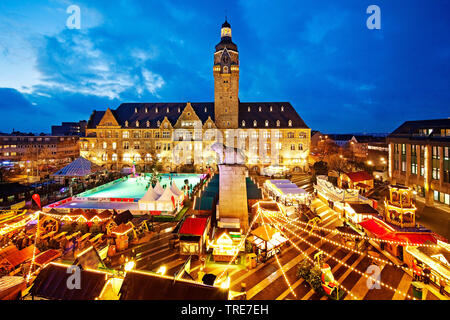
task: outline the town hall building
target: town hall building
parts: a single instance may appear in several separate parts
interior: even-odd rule
[[[275,165],[283,166],[297,172],[307,171],[311,131],[289,102],[240,102],[239,97],[239,54],[237,46],[232,40],[230,25],[226,20],[221,29],[221,40],[215,47],[213,70],[214,82],[214,102],[148,103],[123,103],[116,109],[106,109],[106,111],[93,111],[86,128],[86,136],[80,139],[80,151],[82,156],[109,169],[116,170],[135,165],[139,171],[146,171],[156,161],[162,165],[164,171],[176,171],[183,170],[183,166],[189,166],[196,171],[202,171],[208,166],[217,167],[217,154],[209,148],[216,142],[242,149],[246,155],[246,165],[252,172],[258,172],[266,166]]]

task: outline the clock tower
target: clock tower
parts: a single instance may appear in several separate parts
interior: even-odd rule
[[[239,88],[239,56],[237,46],[232,42],[231,33],[231,26],[226,20],[221,27],[221,41],[215,47],[213,72],[214,76],[214,84],[215,96],[214,100],[215,106],[215,122],[217,127],[222,129],[231,128],[238,129],[238,122],[239,100],[238,96]]]

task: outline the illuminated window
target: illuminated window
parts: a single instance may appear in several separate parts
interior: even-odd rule
[[[136,107],[135,108],[135,113],[139,112],[138,111]]]
[[[117,147],[117,143],[116,142],[112,142],[112,148],[114,151]]]
[[[262,110],[261,106],[259,106],[258,111],[261,112]]]
[[[269,108],[270,113],[271,112],[272,112],[273,109],[271,105]]]
[[[242,127],[245,127],[245,122],[246,121],[242,120]]]
[[[269,122],[267,119],[265,122],[265,126],[268,127],[269,126]]]
[[[107,153],[104,153],[102,156],[102,161],[107,161],[108,160],[108,156]]]
[[[145,113],[148,113],[148,109],[149,108],[145,107]]]
[[[159,120],[157,122],[157,126],[160,127],[160,123],[161,124]]]
[[[112,161],[117,161],[117,158],[118,160],[117,154],[113,153],[115,154],[112,154]]]
[[[276,122],[276,126],[279,127],[280,127],[280,120],[277,120]]]
[[[284,112],[284,106],[281,106],[281,112]]]
[[[134,157],[134,161],[137,162],[141,161],[141,155],[139,154],[135,154]]]
[[[150,127],[150,121],[147,120],[146,125],[146,127]]]
[[[103,149],[107,149],[107,143],[105,142],[103,142]]]
[[[248,106],[248,112],[251,112],[251,108],[252,107]]]
[[[125,127],[128,127],[128,121],[125,121]]]
[[[152,159],[151,154],[147,153],[145,156],[145,160],[146,162],[150,162]]]
[[[129,149],[129,142],[128,141],[124,141],[123,144],[123,149]]]
[[[125,139],[129,138],[129,131],[124,131],[122,137],[122,138],[126,138]]]
[[[288,126],[291,127],[292,126],[292,122],[290,119],[288,122]]]
[[[155,109],[155,113],[158,113],[158,108],[156,107]]]
[[[255,119],[253,122],[253,126],[256,127],[257,126],[257,122]]]
[[[136,121],[136,127],[139,127],[139,121]]]
[[[129,162],[130,160],[130,155],[128,153],[124,153],[126,154],[123,154],[123,161],[125,162]]]

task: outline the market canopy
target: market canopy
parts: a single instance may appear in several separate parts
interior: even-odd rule
[[[79,157],[66,166],[54,173],[52,176],[69,177],[83,177],[99,171],[103,170],[103,168],[82,157]]]

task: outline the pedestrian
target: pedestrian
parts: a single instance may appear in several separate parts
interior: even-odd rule
[[[440,294],[445,296],[445,292],[446,280],[443,278],[441,278],[440,281]]]
[[[431,270],[427,267],[423,269],[423,275],[424,273],[423,280],[424,284],[429,284],[430,280],[430,276]]]

